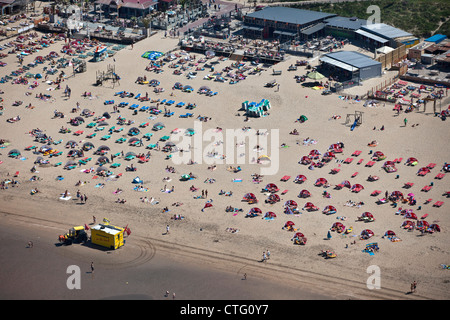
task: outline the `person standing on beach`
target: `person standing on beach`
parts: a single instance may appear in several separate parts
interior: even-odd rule
[[[166,234],[169,234],[169,228],[170,228],[168,224],[166,227]]]
[[[84,202],[86,203],[87,202],[87,198],[89,198],[85,195],[87,194],[84,194]]]
[[[404,125],[406,128],[407,124],[408,121],[406,117],[404,120]]]
[[[91,271],[92,275],[94,272],[94,265],[92,261],[91,263],[91,267],[90,265]]]

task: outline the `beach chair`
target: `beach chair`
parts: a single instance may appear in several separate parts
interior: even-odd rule
[[[371,196],[377,196],[382,192],[379,190],[374,190],[371,194]]]
[[[441,179],[445,177],[445,174],[443,173],[438,173],[435,178],[436,179]]]
[[[285,182],[289,180],[290,178],[290,176],[284,176],[281,178],[282,179],[280,180]]]
[[[149,124],[149,122],[143,122],[145,123],[141,123],[140,126],[142,128],[144,128],[148,126]]]
[[[97,131],[102,131],[106,128],[104,127],[98,127],[94,130]]]
[[[440,207],[445,203],[442,201],[438,201],[432,205],[434,206],[432,207]]]
[[[364,160],[364,159],[360,159],[357,163],[359,166]]]
[[[411,182],[407,182],[406,184],[405,182],[404,188],[407,189],[411,188],[411,187],[415,184]]]
[[[369,161],[368,164],[367,162],[365,166],[367,167],[371,167],[377,162],[373,161]]]
[[[349,164],[353,161],[353,158],[347,158],[344,162],[344,163]]]
[[[363,152],[359,150],[357,150],[351,155],[357,157],[358,156]]]
[[[148,149],[152,149],[156,148],[156,144],[151,144],[146,147]]]
[[[36,149],[38,147],[34,146],[31,146],[33,145],[27,147],[24,149],[28,151]]]
[[[358,174],[358,172],[355,172],[351,177],[353,178],[357,176]]]
[[[436,163],[431,163],[427,165],[427,168],[431,170],[432,169],[436,166]]]
[[[86,137],[89,138],[93,138],[98,134],[96,133],[95,132],[90,134]]]
[[[113,133],[115,129],[115,126],[111,127],[108,131],[110,132],[108,133]]]
[[[340,172],[340,169],[338,168],[333,168],[330,173],[332,174],[336,174]]]
[[[153,133],[147,133],[143,135],[143,138],[147,138],[145,139],[150,140],[153,135]]]
[[[111,166],[111,168],[117,168],[121,166],[121,164],[119,163],[112,163]]]
[[[57,167],[63,164],[61,163],[63,162],[59,162],[57,163],[53,166]]]
[[[75,132],[74,131],[74,135],[78,136],[82,134],[83,134],[84,131],[80,130],[79,130]]]
[[[105,135],[101,137],[101,140],[107,140],[111,138],[111,136],[109,135]]]
[[[185,103],[184,102],[180,102],[176,104],[176,107],[181,107],[185,106]]]
[[[127,161],[132,160],[136,157],[133,155],[129,155],[125,157],[125,160],[129,160]]]
[[[61,151],[59,152],[50,154],[50,157],[58,156],[63,154],[63,152]]]
[[[281,192],[281,195],[285,195],[288,191],[289,190],[285,190]]]
[[[427,192],[431,190],[432,186],[428,185],[424,186],[421,190],[422,191]]]
[[[431,203],[432,199],[431,198],[427,199],[424,203],[424,204],[428,204]]]
[[[164,136],[160,138],[160,141],[164,141],[163,142],[167,141],[170,137],[168,136]]]
[[[403,159],[404,158],[398,158],[396,163],[401,163]]]
[[[97,124],[94,122],[89,123],[86,127],[89,128],[94,128]]]
[[[114,131],[118,133],[122,132],[123,131],[123,127],[121,127],[114,130]]]

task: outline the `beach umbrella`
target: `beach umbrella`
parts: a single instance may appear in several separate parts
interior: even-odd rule
[[[137,154],[131,151],[129,153],[128,151],[125,155],[125,157],[133,156],[137,156],[135,155]]]
[[[91,142],[87,142],[83,144],[82,149],[86,151],[90,150],[90,149],[94,148],[94,144]]]
[[[311,193],[307,190],[303,189],[305,190],[301,190],[301,192],[299,194],[299,198],[306,198],[311,196]]]
[[[297,208],[298,205],[297,204],[294,200],[289,200],[285,202],[284,206],[289,207],[294,209]]]
[[[108,126],[109,124],[105,121],[100,121],[100,123],[99,121],[97,125],[100,126]]]
[[[315,183],[315,185],[318,185],[327,184],[328,181],[324,178],[318,178]]]
[[[345,230],[345,225],[344,225],[340,222],[335,222],[332,226],[331,231],[337,231],[339,228],[341,233],[343,231]]]
[[[109,158],[105,156],[102,156],[98,158],[96,164],[101,164],[108,163],[110,162]]]
[[[270,161],[270,157],[266,155],[262,155],[258,157],[258,160],[261,160],[259,161],[264,160],[262,161],[266,160]]]
[[[143,182],[143,180],[138,177],[135,177],[132,181],[133,184],[142,184]]]
[[[311,71],[308,75],[307,74],[308,78],[315,80],[319,80],[324,78],[324,75],[323,75],[316,71],[312,72]]]
[[[288,221],[285,223],[285,227],[287,227],[291,226],[291,227],[295,225],[296,224],[292,221]]]
[[[67,166],[76,165],[76,162],[72,160],[70,160],[66,162],[65,166]]]
[[[312,161],[309,156],[303,156],[300,161],[301,164],[307,165],[311,163]]]
[[[336,208],[335,207],[331,205],[328,205],[324,208],[323,213],[328,214],[333,214],[337,212]]]
[[[136,135],[140,133],[140,130],[138,128],[134,127],[133,127],[129,129],[128,134],[131,135]]]
[[[264,217],[267,218],[275,218],[276,216],[276,214],[274,212],[270,211],[266,213],[265,213]]]
[[[140,140],[139,138],[135,137],[134,138],[130,138],[128,141],[130,144]]]
[[[166,145],[164,146],[169,147],[174,147],[177,145],[173,142],[170,141],[164,144]]]
[[[208,90],[212,90],[207,86],[201,86],[199,89],[200,91],[205,90],[210,91]]]
[[[294,182],[299,183],[303,182],[307,180],[306,176],[305,176],[301,174],[299,175],[295,178]]]
[[[21,155],[21,152],[17,149],[13,149],[9,151],[8,154],[9,155],[15,154],[17,155]],[[51,149],[50,146],[49,149]]]

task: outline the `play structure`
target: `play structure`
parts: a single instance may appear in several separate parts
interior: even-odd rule
[[[119,81],[120,77],[116,74],[115,70],[115,66],[108,65],[107,67],[107,71],[105,72],[100,71],[96,71],[96,85],[99,86],[103,85],[103,82],[111,80],[113,84],[113,88],[114,87],[116,83],[120,85]]]
[[[361,125],[363,121],[363,112],[359,111],[355,111],[355,113],[353,114],[347,114],[346,122],[345,123],[346,125],[352,123],[351,127],[351,131],[352,131],[356,128],[354,127]]]
[[[253,117],[263,117],[269,114],[266,112],[269,111],[271,107],[269,100],[265,99],[262,99],[259,103],[246,101],[242,103],[242,109],[246,112],[246,116]]]

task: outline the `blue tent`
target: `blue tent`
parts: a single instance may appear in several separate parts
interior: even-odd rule
[[[163,52],[155,51],[147,51],[141,56],[144,58],[146,58],[152,60],[156,60],[165,54],[161,53]]]

